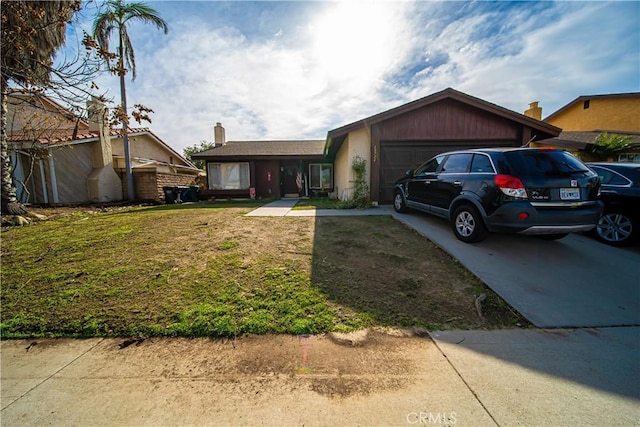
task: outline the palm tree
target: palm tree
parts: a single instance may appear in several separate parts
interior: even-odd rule
[[[135,56],[132,44],[127,31],[127,22],[136,20],[152,24],[166,33],[168,32],[168,25],[159,15],[157,11],[144,3],[138,2],[125,4],[123,0],[109,0],[106,4],[106,10],[98,15],[93,24],[93,36],[101,49],[108,51],[109,42],[113,33],[117,31],[118,39],[118,58],[117,65],[112,71],[120,77],[121,102],[122,112],[126,117],[127,111],[125,77],[127,70],[132,70],[132,81],[136,78]],[[122,129],[126,168],[128,195],[129,200],[135,199],[130,157],[127,126],[127,122],[125,118],[122,122]]]
[[[25,214],[26,210],[17,199],[12,177],[8,151],[7,130],[7,97],[9,90],[9,82],[31,89],[46,88],[50,83],[53,70],[53,58],[58,49],[65,43],[66,24],[80,8],[81,0],[39,1],[23,1],[3,1],[1,8],[2,19],[1,34],[1,76],[0,80],[1,104],[0,134],[1,192],[2,212],[17,215]]]

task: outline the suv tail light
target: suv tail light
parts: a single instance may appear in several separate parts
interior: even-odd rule
[[[522,182],[519,178],[509,175],[495,175],[494,180],[499,189],[506,195],[511,197],[523,199],[527,199],[528,197],[526,190]]]

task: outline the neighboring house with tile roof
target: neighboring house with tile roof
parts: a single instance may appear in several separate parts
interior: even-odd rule
[[[580,96],[546,117],[543,121],[563,129],[558,137],[536,142],[534,145],[554,146],[567,149],[588,160],[591,147],[596,144],[597,138],[603,133],[627,136],[632,144],[640,144],[640,92],[627,93]],[[633,149],[628,152],[619,154],[610,160],[640,162],[640,149]],[[537,103],[533,103],[524,115],[541,116],[543,111],[537,107]]]
[[[126,199],[126,189],[124,150],[120,129],[109,129],[106,106],[96,100],[91,101],[88,108],[91,118],[86,120],[47,97],[35,97],[21,93],[13,93],[8,98],[8,140],[15,184],[19,198],[23,203],[38,204],[71,204],[116,202]],[[164,200],[163,186],[193,185],[201,171],[147,128],[133,128],[129,132],[135,191],[137,199]]]
[[[327,193],[333,191],[333,162],[327,162],[324,156],[325,140],[275,140],[253,141],[226,141],[224,129],[218,122],[214,129],[214,148],[192,155],[192,159],[200,159],[206,161],[207,180],[208,188],[202,193],[215,198],[238,197],[272,198],[306,196]]]

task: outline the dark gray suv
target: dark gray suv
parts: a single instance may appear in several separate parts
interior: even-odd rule
[[[583,163],[568,152],[558,149],[532,148],[487,148],[443,153],[429,160],[396,182],[394,192],[394,209],[401,213],[410,208],[444,217],[450,221],[455,237],[467,243],[482,241],[489,232],[511,232],[536,235],[549,240],[562,238],[571,232],[587,231],[594,228],[602,212],[602,203],[598,199],[600,183],[598,176]]]

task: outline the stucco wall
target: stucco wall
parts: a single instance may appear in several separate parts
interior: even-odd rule
[[[602,99],[594,98],[589,100],[589,108],[584,109],[584,101],[579,102],[569,108],[557,116],[545,121],[555,126],[559,127],[564,131],[583,131],[606,130],[617,131],[640,132],[640,98],[637,97],[633,98],[616,98]]]
[[[150,136],[145,134],[146,135],[129,136],[130,151],[132,157],[137,157],[156,160],[172,164],[185,165],[186,164],[169,151],[162,146]],[[124,150],[122,138],[112,138],[112,150],[114,156],[124,156]]]
[[[334,166],[334,182],[335,188],[338,198],[342,199],[346,195],[350,199],[353,195],[353,189],[354,173],[352,169],[352,164],[353,160],[357,155],[366,161],[367,168],[366,179],[369,186],[371,186],[370,174],[371,156],[371,144],[370,129],[365,127],[350,133],[345,140],[336,155]]]

